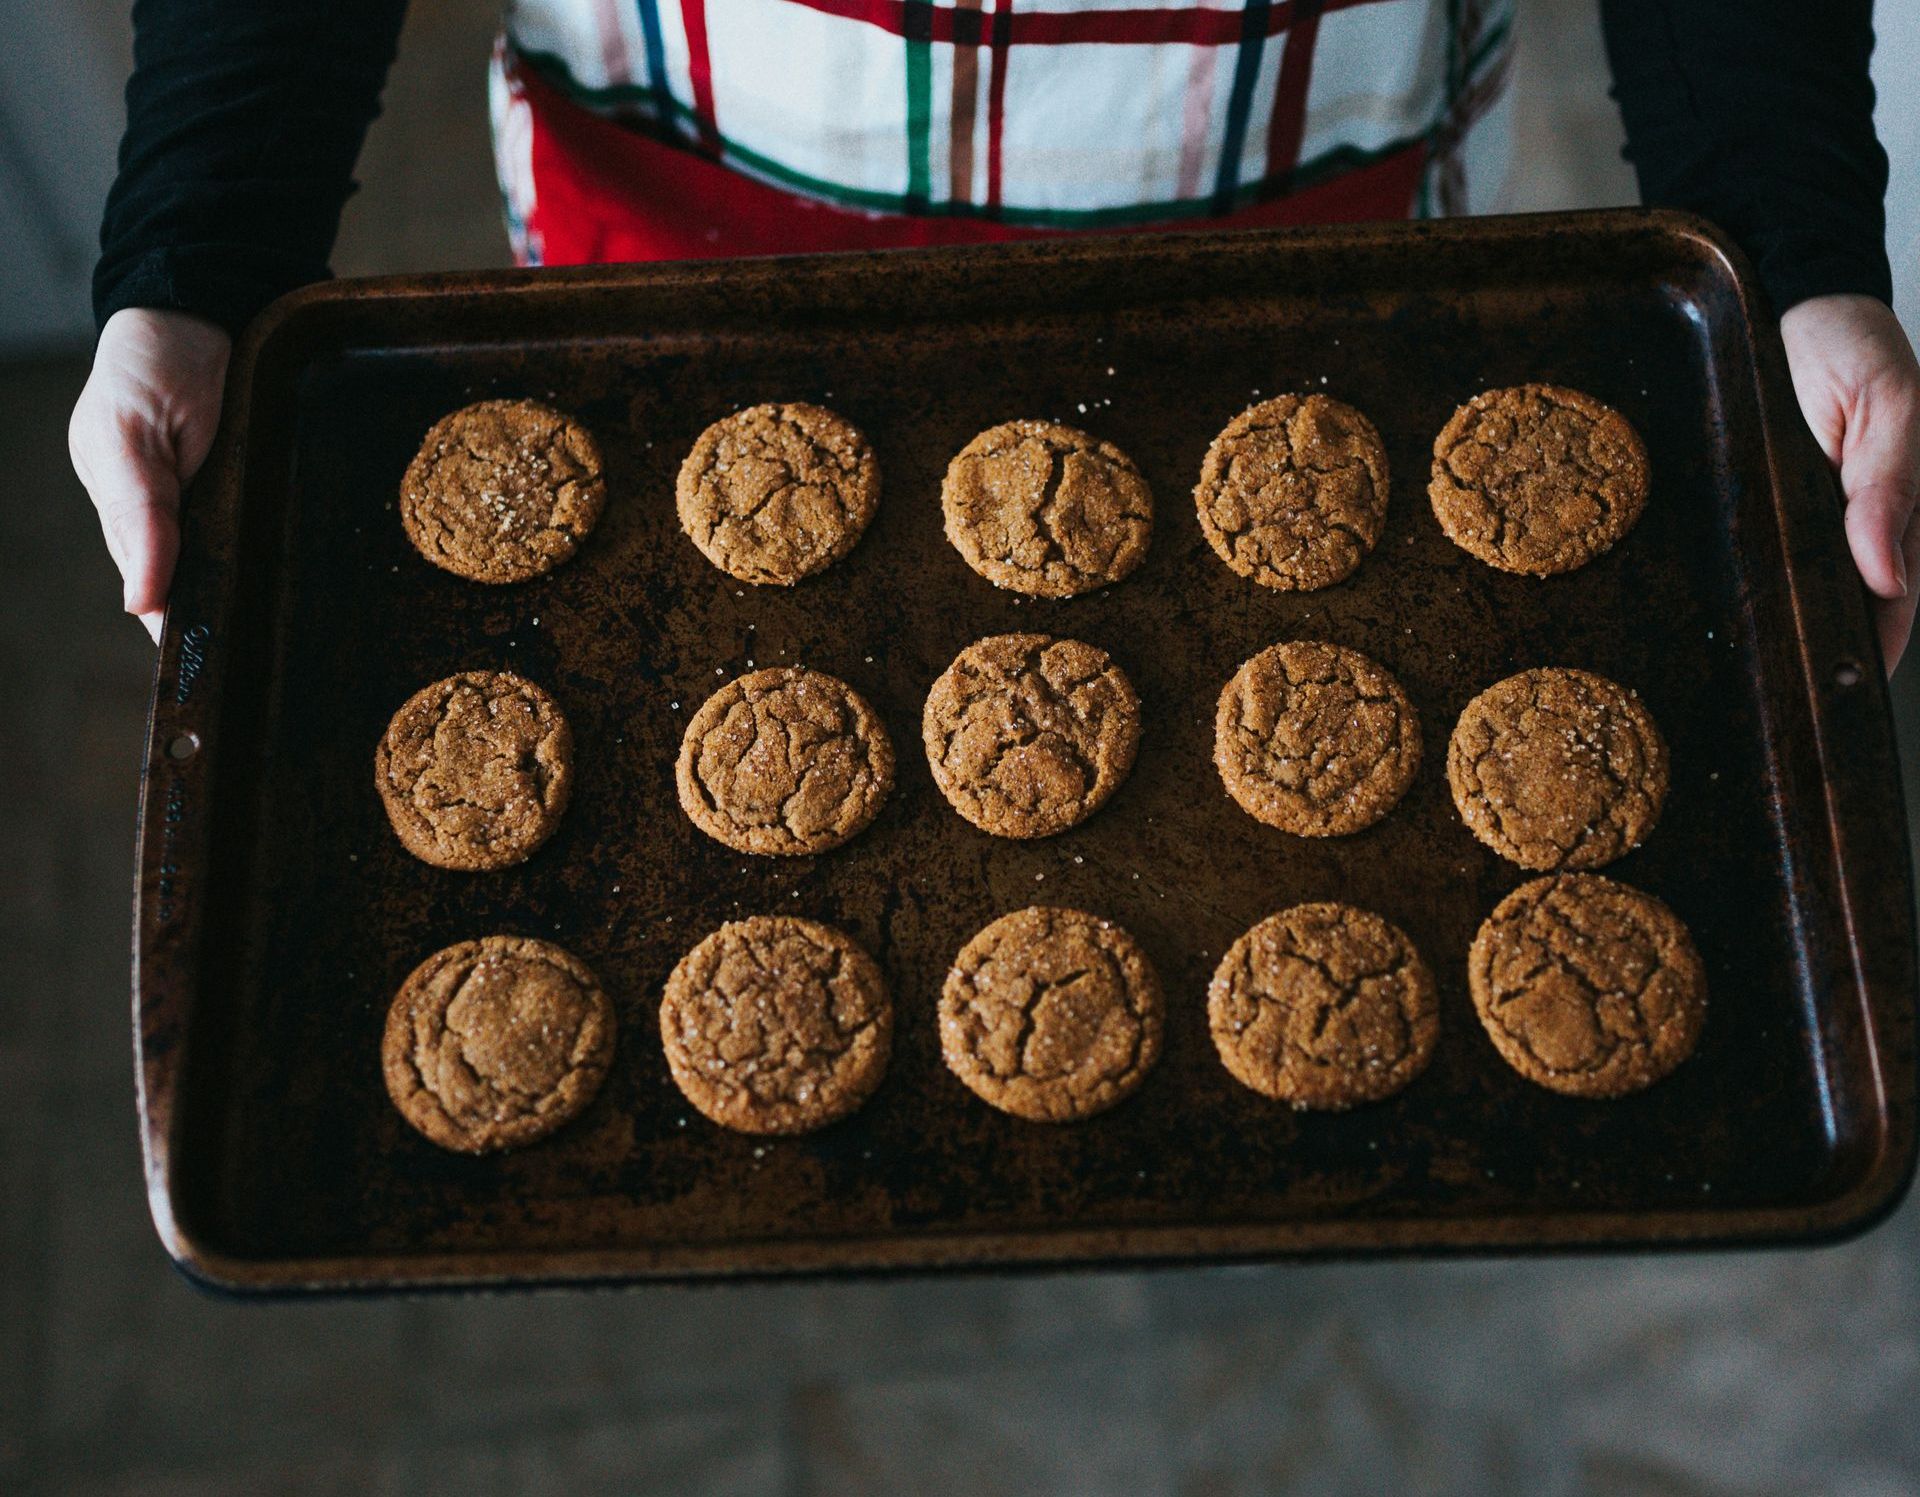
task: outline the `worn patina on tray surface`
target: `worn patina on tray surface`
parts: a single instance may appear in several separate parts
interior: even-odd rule
[[[1914,1161],[1914,958],[1907,847],[1885,690],[1830,484],[1794,411],[1775,334],[1734,254],[1693,220],[1624,213],[809,259],[424,278],[316,287],[269,310],[235,362],[223,441],[192,496],[147,751],[135,936],[135,1002],[150,1193],[168,1251],[201,1280],[253,1290],[532,1282],[1023,1263],[1214,1260],[1295,1254],[1813,1240],[1859,1228],[1897,1200]],[[1711,973],[1711,1013],[1697,1057],[1651,1092],[1609,1105],[1571,1101],[1530,1086],[1500,1062],[1471,1013],[1463,960],[1477,922],[1521,878],[1459,825],[1443,779],[1445,736],[1468,698],[1508,672],[1547,663],[1592,667],[1639,690],[1672,744],[1673,793],[1657,833],[1609,873],[1662,896],[1690,923]],[[655,1025],[661,983],[680,953],[723,918],[786,911],[842,925],[883,962],[899,1009],[891,1075],[857,1116],[810,1138],[756,1141],[707,1125],[670,1084]],[[444,1154],[408,1130],[384,1096],[377,1054],[385,1005],[407,970],[439,945],[499,930],[555,938],[590,962],[616,999],[622,1027],[614,1072],[584,1119],[540,1146],[481,1160]],[[1159,965],[1171,1008],[1164,1061],[1132,1101],[1078,1127],[1028,1125],[984,1108],[940,1064],[933,1001],[951,954],[989,918],[1035,901],[1078,905],[1124,923]],[[1276,907],[1333,896],[1380,911],[1409,932],[1439,975],[1444,1026],[1434,1066],[1398,1099],[1338,1116],[1296,1116],[1233,1083],[1206,1036],[1204,984],[1226,944]],[[988,838],[945,807],[917,747],[925,690],[963,644],[1014,629],[1075,635],[1109,649],[1141,691],[1148,729],[1130,782],[1083,828],[1029,845]],[[1588,390],[1620,408],[1646,437],[1655,479],[1646,518],[1613,553],[1546,582],[1495,573],[1445,541],[1423,497],[1431,440],[1457,404],[1485,387],[1543,378]],[[882,712],[901,752],[898,790],[872,829],[838,852],[802,861],[745,858],[701,836],[676,808],[671,767],[683,724],[712,688],[753,665],[802,662],[847,678]],[[1393,669],[1423,715],[1427,763],[1400,809],[1360,836],[1311,843],[1262,828],[1227,800],[1209,763],[1214,696],[1249,653],[1292,636],[1351,644]],[[577,793],[559,833],[524,867],[481,876],[430,869],[397,846],[370,782],[373,747],[395,706],[441,674],[489,666],[521,670],[557,695],[578,736]],[[1321,388],[1367,411],[1384,435],[1394,479],[1385,539],[1350,582],[1319,593],[1280,595],[1231,575],[1201,538],[1189,494],[1211,436],[1260,395]],[[540,582],[496,590],[436,572],[410,550],[392,506],[397,481],[428,424],[459,403],[533,395],[580,415],[606,449],[609,509],[577,560]],[[947,459],[982,427],[1029,414],[1079,423],[1135,456],[1159,503],[1150,557],[1126,583],[1068,602],[1024,601],[977,578],[943,539],[937,491]],[[749,588],[718,573],[677,530],[676,464],[705,424],[741,404],[783,398],[827,403],[871,434],[885,475],[879,519],[847,560],[793,589]]]

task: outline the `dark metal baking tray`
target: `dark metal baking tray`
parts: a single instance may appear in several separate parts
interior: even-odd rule
[[[469,1285],[1014,1264],[1209,1261],[1310,1254],[1812,1241],[1856,1231],[1892,1207],[1913,1171],[1915,938],[1905,826],[1883,674],[1828,477],[1795,411],[1776,333],[1736,252],[1699,221],[1631,212],[786,260],[431,277],[315,286],[268,311],[236,357],[218,452],[192,493],[146,747],[133,986],[149,1193],[166,1250],[196,1279],[237,1290]],[[1674,789],[1657,833],[1610,872],[1671,902],[1696,932],[1713,992],[1703,1044],[1681,1072],[1642,1095],[1604,1105],[1553,1096],[1509,1072],[1478,1029],[1464,985],[1464,951],[1480,919],[1520,878],[1458,824],[1442,775],[1446,734],[1469,696],[1510,671],[1548,662],[1591,667],[1639,689],[1671,740]],[[668,1080],[654,1015],[677,956],[725,917],[771,909],[832,920],[873,950],[891,978],[900,1017],[889,1079],[856,1117],[809,1138],[731,1137],[692,1113]],[[618,1062],[588,1114],[546,1143],[495,1158],[452,1157],[413,1135],[385,1099],[376,1052],[388,998],[411,966],[442,944],[499,930],[557,938],[601,973],[621,1016]],[[1172,1008],[1164,1062],[1129,1103],[1077,1127],[1032,1126],[983,1107],[940,1065],[933,1002],[951,954],[989,917],[1037,901],[1085,906],[1133,930],[1162,971]],[[1378,910],[1408,930],[1439,974],[1444,1028],[1433,1067],[1398,1099],[1338,1116],[1297,1116],[1236,1086],[1216,1061],[1204,1024],[1204,983],[1231,938],[1281,905],[1334,896]],[[987,838],[945,808],[917,748],[924,692],[964,643],[1011,629],[1074,634],[1111,650],[1139,688],[1148,717],[1137,769],[1111,804],[1081,829],[1031,845]],[[1655,478],[1646,517],[1613,553],[1546,582],[1495,573],[1444,540],[1423,497],[1431,440],[1456,404],[1484,387],[1539,378],[1573,384],[1618,405],[1646,436]],[[745,859],[700,836],[676,809],[671,764],[687,715],[726,677],[793,660],[844,676],[881,710],[902,753],[898,790],[872,829],[835,854],[801,861]],[[1427,764],[1402,807],[1361,836],[1304,842],[1256,825],[1222,794],[1209,761],[1212,706],[1221,683],[1255,649],[1303,635],[1352,644],[1393,669],[1423,714]],[[576,728],[578,791],[558,835],[523,867],[487,876],[435,871],[399,849],[371,786],[371,752],[393,708],[428,680],[476,666],[520,669],[555,693]],[[1212,434],[1259,395],[1322,388],[1370,412],[1389,448],[1394,489],[1383,542],[1349,583],[1285,596],[1232,576],[1205,546],[1188,495]],[[438,573],[410,551],[392,506],[399,476],[429,423],[473,398],[530,395],[579,414],[604,443],[611,502],[582,554],[547,580],[496,590]],[[1022,601],[976,578],[942,539],[937,488],[948,457],[987,424],[1036,414],[1084,425],[1135,455],[1159,500],[1150,559],[1124,584],[1069,602]],[[702,426],[742,403],[813,398],[853,417],[874,439],[885,476],[880,517],[848,560],[792,590],[745,588],[715,571],[676,529],[676,465]]]

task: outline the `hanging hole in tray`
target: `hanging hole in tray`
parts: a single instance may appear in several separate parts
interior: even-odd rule
[[[1863,677],[1862,667],[1856,660],[1844,659],[1835,666],[1832,678],[1836,686],[1844,689],[1851,688],[1859,684]]]
[[[167,743],[165,751],[169,759],[175,762],[183,762],[193,757],[200,748],[200,741],[197,735],[191,732],[184,732],[175,736]]]

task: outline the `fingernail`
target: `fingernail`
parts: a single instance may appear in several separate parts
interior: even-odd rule
[[[1893,570],[1898,596],[1902,598],[1907,597],[1909,585],[1907,569],[1901,548],[1896,547],[1893,552]]]

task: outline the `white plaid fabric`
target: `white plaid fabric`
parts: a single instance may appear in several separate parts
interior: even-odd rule
[[[1221,215],[1417,147],[1429,162],[1421,211],[1452,212],[1479,206],[1504,167],[1504,129],[1476,130],[1469,167],[1468,132],[1498,95],[1509,55],[1511,0],[945,0],[513,0],[506,35],[519,60],[586,107],[616,118],[642,118],[743,173],[824,201],[878,212],[964,215],[1057,228]],[[526,153],[511,131],[510,102],[496,86],[496,121],[510,209]]]

